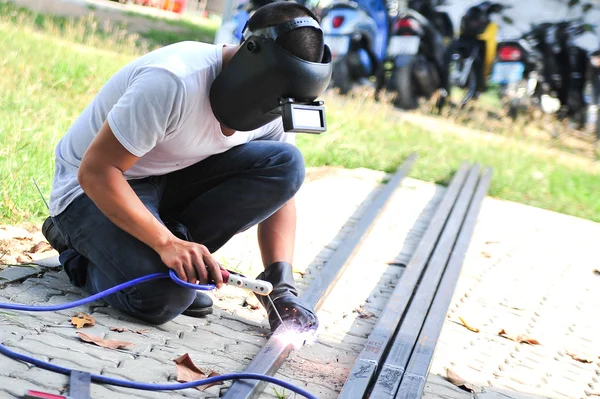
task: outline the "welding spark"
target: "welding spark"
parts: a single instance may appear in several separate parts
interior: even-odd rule
[[[291,325],[287,324],[285,329],[280,330],[276,335],[277,339],[285,345],[293,345],[294,349],[298,350],[303,346],[307,344],[311,345],[315,343],[318,335],[316,330],[301,331],[298,326]]]

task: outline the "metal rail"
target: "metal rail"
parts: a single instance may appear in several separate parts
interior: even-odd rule
[[[488,167],[482,175],[462,226],[435,297],[424,325],[412,354],[395,398],[408,399],[420,398],[424,388],[431,364],[436,346],[460,273],[463,263],[483,200],[489,188],[492,174],[492,170]]]
[[[479,173],[479,166],[474,166],[471,170],[436,245],[432,256],[428,263],[421,282],[417,289],[393,341],[392,345],[370,395],[371,399],[393,398],[399,386],[408,362],[430,307],[448,259],[465,216],[466,211],[474,191]]]
[[[365,396],[374,378],[387,351],[392,338],[400,323],[415,289],[429,260],[441,233],[453,208],[467,175],[468,166],[465,162],[455,174],[426,231],[400,280],[398,282],[387,304],[356,361],[342,390],[338,399],[350,399],[361,398]]]
[[[316,313],[337,282],[356,253],[363,238],[370,231],[385,205],[407,174],[418,156],[413,153],[407,159],[398,169],[393,177],[371,203],[352,231],[343,241],[340,247],[326,263],[323,269],[319,274],[319,278],[314,280],[302,296],[303,301],[306,305],[314,308]],[[287,358],[292,349],[291,344],[286,344],[277,338],[278,329],[259,353],[253,359],[244,372],[270,375],[274,375]],[[264,390],[266,384],[258,381],[239,380],[233,383],[224,396],[224,399],[242,399],[257,398]]]

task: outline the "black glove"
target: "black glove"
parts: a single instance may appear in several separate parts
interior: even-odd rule
[[[268,267],[256,278],[258,279],[270,282],[273,286],[273,290],[270,296],[285,325],[290,328],[302,332],[310,330],[316,330],[318,327],[318,320],[313,310],[305,306],[298,297],[298,291],[295,289],[292,269],[292,265],[286,262],[276,262]],[[272,333],[279,327],[281,323],[275,311],[273,311],[271,302],[265,296],[257,295],[258,299],[266,310]]]

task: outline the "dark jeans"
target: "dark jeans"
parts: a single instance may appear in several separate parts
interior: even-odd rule
[[[295,146],[285,143],[265,140],[252,142],[235,147],[224,153],[212,156],[188,168],[165,175],[130,181],[130,185],[148,209],[178,237],[203,244],[212,252],[216,251],[233,236],[265,220],[296,194],[304,179],[304,164],[302,154]],[[153,273],[169,271],[155,251],[113,224],[85,194],[77,198],[60,214],[53,218],[71,248],[61,254],[61,261],[73,284],[84,287],[87,292],[93,294],[132,279]],[[195,299],[195,290],[184,288],[166,278],[147,282],[106,297],[106,301],[117,309],[153,324],[162,324],[181,314]]]

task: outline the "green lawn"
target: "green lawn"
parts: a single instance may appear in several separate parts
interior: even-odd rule
[[[0,69],[0,168],[0,223],[38,221],[48,213],[32,181],[37,180],[45,196],[49,195],[53,170],[53,153],[56,143],[106,80],[123,65],[142,51],[138,42],[123,35],[109,35],[88,28],[90,21],[66,22],[61,26],[47,21],[40,25],[38,16],[21,14],[0,4],[0,48],[4,49]],[[350,168],[361,167],[393,171],[410,152],[417,151],[420,156],[410,176],[428,181],[445,183],[463,160],[476,161],[496,168],[490,195],[600,221],[600,166],[591,162],[573,162],[560,158],[540,146],[526,145],[516,139],[490,140],[481,135],[463,136],[424,129],[399,120],[397,113],[392,107],[370,101],[344,100],[329,94],[326,98],[329,130],[321,136],[301,135],[297,141],[305,156],[308,166],[338,165]]]

